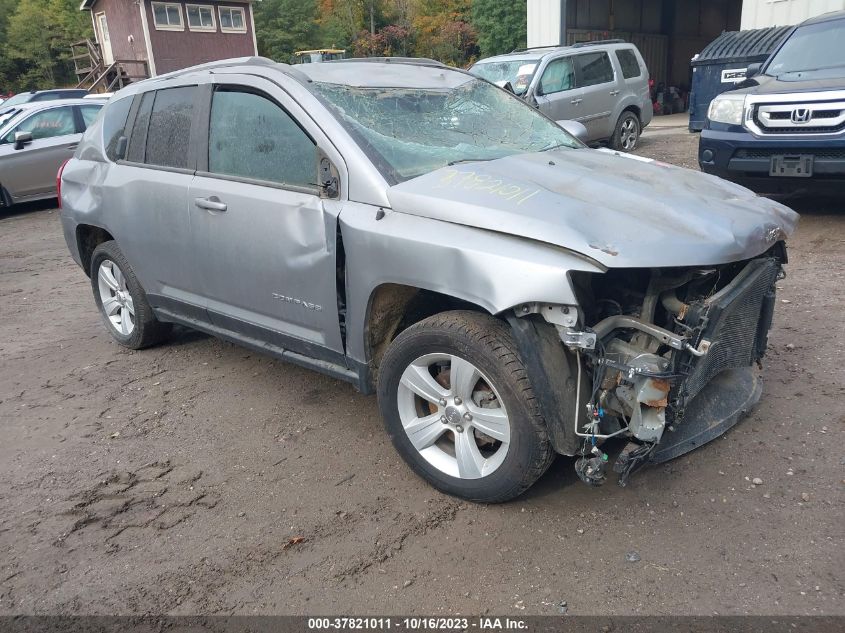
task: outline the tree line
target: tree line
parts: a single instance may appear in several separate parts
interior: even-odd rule
[[[465,66],[477,58],[509,51],[525,45],[526,21],[526,4],[524,0],[263,0],[254,4],[256,32],[260,54],[287,63],[295,50],[319,48],[344,48],[349,56],[412,56],[433,58],[452,65]],[[71,86],[75,84],[70,44],[85,39],[94,39],[90,14],[79,10],[79,0],[0,0],[0,91],[6,92]]]
[[[279,61],[287,61],[295,50],[318,48],[344,48],[350,56],[409,56],[433,58],[452,65],[463,66],[480,57],[506,52],[525,45],[526,23],[526,0],[264,0],[255,5],[256,33],[261,53]]]

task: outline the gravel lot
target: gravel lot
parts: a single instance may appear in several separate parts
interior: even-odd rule
[[[109,339],[94,305],[88,280],[67,255],[56,211],[45,205],[2,212],[0,225],[0,613],[171,614],[201,613],[478,614],[844,614],[845,435],[845,365],[845,215],[841,201],[793,200],[803,215],[781,292],[767,360],[764,398],[752,415],[724,437],[702,449],[635,476],[628,487],[588,488],[576,480],[571,459],[561,458],[526,496],[501,506],[472,505],[437,493],[402,464],[383,433],[375,399],[357,394],[350,386],[187,330],[179,330],[169,344],[138,353],[122,349]],[[697,138],[678,129],[646,134],[640,153],[693,167]],[[640,562],[625,562],[628,552],[638,552]]]

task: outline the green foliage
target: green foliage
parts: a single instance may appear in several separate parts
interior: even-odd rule
[[[472,0],[472,23],[478,34],[478,44],[483,57],[509,52],[517,48],[525,47],[526,43],[527,23],[527,13],[526,2],[522,1],[481,0]]]
[[[526,2],[520,0],[264,0],[254,4],[256,33],[260,53],[279,61],[289,61],[295,50],[325,47],[345,48],[349,53],[432,57],[451,64],[466,65],[481,53],[485,56],[508,51],[525,44],[526,20]],[[93,38],[90,12],[79,10],[79,0],[0,0],[0,91],[73,86],[76,82],[71,61],[70,43]]]
[[[256,33],[260,54],[281,62],[289,62],[292,55],[296,50],[316,48],[318,43],[317,4],[316,0],[265,0],[254,4]]]
[[[76,85],[71,59],[70,43],[92,37],[89,13],[79,11],[78,0],[0,0],[0,87],[4,90],[42,89]]]

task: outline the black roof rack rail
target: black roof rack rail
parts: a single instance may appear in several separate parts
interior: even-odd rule
[[[511,51],[511,55],[513,53],[527,52],[535,50],[564,48],[568,46],[563,44],[556,45],[552,44],[552,45],[537,46],[533,47],[522,48],[518,48]]]
[[[573,48],[578,48],[591,46],[596,45],[616,44],[620,44],[629,43],[623,39],[607,39],[605,40],[596,40],[576,43],[570,46]]]

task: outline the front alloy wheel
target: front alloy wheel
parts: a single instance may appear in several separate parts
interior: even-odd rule
[[[489,381],[474,364],[456,355],[440,354],[427,354],[416,359],[404,371],[398,387],[399,414],[403,428],[412,445],[426,461],[442,473],[462,479],[477,479],[490,474],[500,467],[507,453],[510,440],[510,425],[507,413],[499,395]]]
[[[466,311],[449,311],[430,317],[404,330],[390,345],[380,363],[378,383],[379,404],[387,431],[397,451],[414,471],[440,490],[470,500],[489,503],[509,500],[524,492],[546,471],[554,456],[546,427],[507,324],[489,315]]]

